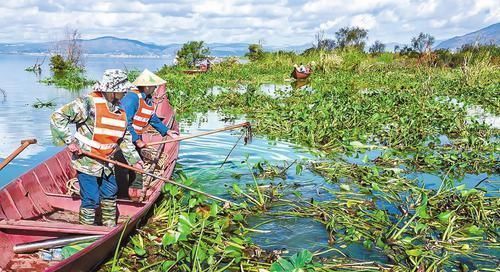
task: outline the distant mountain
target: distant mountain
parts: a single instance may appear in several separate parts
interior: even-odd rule
[[[158,57],[173,58],[175,54],[182,46],[182,44],[176,44],[160,45],[142,42],[137,40],[120,38],[108,36],[91,39],[81,40],[82,45],[85,53],[91,55],[119,56],[146,57]],[[500,22],[477,31],[447,40],[437,40],[435,49],[444,48],[454,49],[460,47],[464,44],[470,43],[493,44],[500,45]],[[45,42],[41,43],[0,43],[0,54],[48,54],[55,46],[56,42]],[[242,56],[248,52],[249,43],[210,43],[206,45],[210,48],[212,55],[220,57],[231,56]],[[271,46],[264,46],[264,50],[269,51],[276,51],[280,50],[289,51],[293,51],[299,53],[312,46],[312,44],[305,44],[301,45]],[[401,43],[386,43],[386,51],[393,51],[395,45],[403,46]]]
[[[449,49],[453,50],[461,47],[466,44],[491,44],[500,45],[500,23],[494,24],[474,32],[466,34],[462,36],[457,36],[447,40],[441,42],[434,48],[439,49]]]
[[[182,44],[177,44],[159,45],[151,43],[146,43],[136,40],[120,38],[108,36],[85,40],[82,38],[81,43],[85,53],[91,55],[122,56],[164,57],[172,58],[182,46]],[[55,46],[56,42],[46,42],[44,43],[10,43],[0,44],[0,53],[7,54],[46,54],[52,50]],[[229,56],[242,56],[247,53],[249,44],[245,43],[208,43],[207,45],[210,49],[211,55],[220,57]],[[309,45],[294,45],[290,46],[265,46],[265,50],[271,51],[284,50],[301,52],[309,47]]]

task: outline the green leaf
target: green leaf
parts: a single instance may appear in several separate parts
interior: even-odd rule
[[[312,261],[313,255],[309,250],[305,250],[305,249],[303,250],[297,254],[296,263],[296,267],[299,268],[304,267],[304,266]]]
[[[378,184],[374,182],[372,182],[371,186],[373,190],[378,191],[380,191],[380,188]]]
[[[134,251],[136,255],[141,257],[145,256],[147,252],[146,251],[144,248],[136,246],[134,246]]]
[[[422,205],[416,208],[416,213],[420,218],[425,219],[429,219],[430,217],[428,213],[427,212],[427,205]]]
[[[236,183],[233,183],[233,191],[234,189],[235,193],[240,194],[242,194],[242,191]]]
[[[347,184],[340,184],[340,186],[339,186],[341,190],[346,191],[350,191],[350,186]]]
[[[236,221],[243,221],[244,219],[243,215],[240,213],[235,214],[233,216],[233,220]]]
[[[162,244],[164,247],[177,243],[178,239],[179,240],[181,233],[176,231],[170,230],[164,234],[164,235],[162,239]]]
[[[405,250],[405,252],[408,256],[412,256],[417,257],[422,255],[423,254],[423,250],[419,248],[415,249],[407,250]]]
[[[274,262],[271,266],[269,271],[272,272],[286,272],[288,271],[284,270],[278,262]]]
[[[303,166],[301,164],[297,164],[295,169],[296,171],[296,175],[301,175],[301,174],[303,170]]]
[[[475,225],[472,225],[470,226],[466,229],[469,234],[476,236],[482,236],[484,233],[484,231],[480,228]]]
[[[462,190],[461,192],[461,196],[464,197],[468,197],[466,196],[477,194],[479,191],[475,189],[471,189],[467,190]]]
[[[285,269],[282,271],[292,271],[294,268],[293,264],[288,261],[287,260],[283,258],[279,258],[277,261],[282,268]]]
[[[164,261],[161,266],[161,271],[167,271],[176,263],[175,261],[171,261],[167,260],[168,261]]]
[[[450,219],[454,212],[452,211],[444,211],[446,212],[441,212],[438,216],[438,218],[441,222],[446,223],[448,223]]]
[[[189,208],[193,208],[197,203],[197,199],[195,198],[191,198],[189,201]]]
[[[362,162],[366,164],[367,163],[369,162],[369,159],[367,154],[363,157]]]
[[[218,212],[219,208],[217,204],[217,203],[213,202],[211,205],[210,211],[210,215],[213,217],[217,217],[216,216]]]

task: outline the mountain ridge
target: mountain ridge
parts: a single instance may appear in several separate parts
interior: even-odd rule
[[[178,50],[182,47],[182,43],[175,43],[163,45],[155,44],[127,38],[121,38],[113,36],[103,36],[90,39],[80,39],[85,54],[101,56],[119,56],[142,57],[160,57],[173,58]],[[444,48],[453,50],[462,46],[467,43],[475,43],[486,44],[493,43],[500,46],[500,22],[475,31],[445,40],[439,40],[433,49],[439,49]],[[47,42],[21,43],[0,43],[0,54],[47,54],[55,48],[57,42]],[[243,56],[248,50],[249,43],[238,42],[232,43],[227,43],[215,42],[213,43],[207,43],[212,55],[220,57],[231,56]],[[264,46],[264,50],[269,51],[276,51],[281,50],[298,52],[299,53],[311,47],[311,43],[307,43],[300,45]],[[403,45],[402,43],[388,42],[386,47],[386,51],[392,51],[395,45]]]

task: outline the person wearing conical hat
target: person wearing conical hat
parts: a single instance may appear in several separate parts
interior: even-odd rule
[[[146,147],[146,145],[142,139],[142,134],[146,131],[146,127],[149,125],[155,129],[163,136],[168,135],[172,138],[177,138],[177,132],[172,130],[171,132],[155,113],[152,95],[158,87],[166,83],[166,81],[151,72],[146,68],[133,83],[137,88],[126,94],[121,101],[121,108],[125,111],[127,118],[127,128],[132,136],[132,140],[138,150]],[[142,176],[138,175],[136,176],[129,189],[129,195],[132,199],[138,197],[139,192],[142,187]]]

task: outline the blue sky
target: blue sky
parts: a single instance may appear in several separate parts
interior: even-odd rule
[[[432,34],[438,39],[448,38],[474,31],[500,21],[500,5],[498,0],[421,0],[311,0],[307,1],[291,0],[262,0],[254,1],[220,0],[197,1],[125,0],[107,1],[85,0],[1,0],[0,5],[0,42],[51,41],[62,37],[66,27],[79,29],[83,38],[92,38],[108,35],[162,44],[175,43],[183,43],[189,40],[203,40],[207,42],[239,42],[252,43],[261,41],[266,45],[294,45],[311,43],[317,31],[324,31],[327,38],[334,38],[335,31],[344,26],[359,26],[369,30],[370,42],[378,39],[384,42],[408,43],[411,38],[422,31]]]

